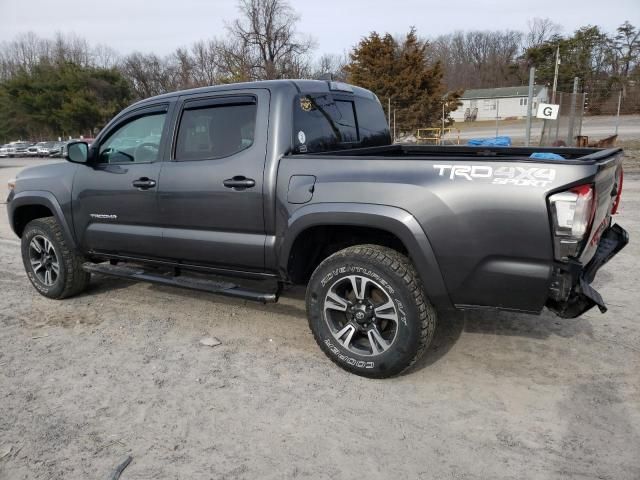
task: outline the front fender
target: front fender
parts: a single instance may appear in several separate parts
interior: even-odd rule
[[[10,226],[16,235],[21,236],[21,232],[18,232],[15,223],[15,215],[17,210],[21,207],[38,205],[48,208],[52,213],[61,227],[65,240],[69,246],[76,250],[76,244],[74,236],[58,201],[52,193],[47,191],[22,191],[12,196],[7,203],[7,208]]]
[[[436,257],[426,234],[415,218],[408,212],[400,208],[382,205],[353,203],[318,203],[302,207],[295,211],[289,219],[286,231],[276,241],[276,251],[279,252],[277,261],[280,272],[286,272],[290,252],[298,235],[310,227],[340,225],[371,227],[386,231],[396,236],[404,245],[419,274],[431,303],[438,309],[453,309]]]

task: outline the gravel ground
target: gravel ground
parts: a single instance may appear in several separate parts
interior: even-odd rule
[[[631,233],[632,243],[599,273],[596,284],[610,307],[606,315],[592,311],[575,320],[561,320],[546,312],[539,317],[505,313],[460,312],[441,316],[433,348],[413,372],[392,380],[374,381],[350,375],[334,366],[318,349],[307,327],[301,291],[288,292],[279,304],[265,306],[206,294],[94,276],[88,293],[58,303],[39,296],[27,281],[19,255],[19,245],[7,228],[4,213],[0,219],[0,480],[105,478],[129,453],[134,458],[121,479],[235,478],[508,479],[640,479],[640,328],[638,324],[640,265],[640,171],[625,176],[623,212],[617,219]],[[4,184],[26,161],[1,159],[0,181]],[[205,336],[217,337],[222,344],[212,348],[198,343]]]

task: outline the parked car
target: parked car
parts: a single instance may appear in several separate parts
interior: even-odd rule
[[[3,144],[5,145],[0,145],[0,158],[5,158],[9,156],[9,145],[7,144]]]
[[[52,157],[60,157],[61,155],[63,145],[67,142],[55,142],[49,150],[49,156]]]
[[[9,144],[8,151],[8,157],[14,157],[27,156],[27,150],[31,144],[28,142],[23,142],[19,141],[17,142],[13,142]]]
[[[38,144],[34,143],[30,143],[26,150],[26,156],[38,156]]]
[[[282,80],[202,88],[150,98],[124,110],[105,127],[92,145],[78,141],[67,144],[67,162],[22,169],[6,201],[11,227],[21,239],[22,257],[28,278],[41,295],[59,300],[85,290],[91,272],[188,288],[263,302],[275,302],[286,284],[306,285],[307,321],[319,346],[334,363],[358,375],[381,378],[398,374],[412,365],[430,347],[438,311],[450,309],[498,309],[539,314],[545,306],[562,318],[573,318],[595,306],[607,310],[599,293],[590,285],[599,269],[628,243],[628,234],[611,219],[620,204],[622,185],[622,149],[463,147],[393,145],[384,112],[376,96],[367,90],[335,82]],[[146,139],[141,142],[119,142],[124,138]],[[229,277],[224,282],[210,277],[215,274]]]
[[[37,150],[37,156],[40,157],[48,157],[51,149],[55,143],[56,142],[48,141],[43,141],[45,142],[40,142],[36,144]]]

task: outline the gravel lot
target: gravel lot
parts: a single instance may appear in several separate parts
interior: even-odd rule
[[[287,293],[279,304],[265,306],[206,294],[94,276],[88,293],[58,303],[39,296],[28,282],[19,255],[19,244],[9,231],[4,212],[0,219],[0,479],[104,479],[130,453],[134,458],[121,479],[235,478],[526,479],[640,479],[640,326],[636,317],[640,306],[640,174],[637,151],[624,180],[623,212],[617,219],[631,233],[632,243],[599,273],[596,284],[610,307],[605,316],[594,310],[576,320],[561,320],[546,312],[539,317],[505,313],[458,313],[441,316],[433,348],[415,371],[393,380],[373,381],[350,375],[334,366],[318,349],[307,327],[301,290]],[[25,165],[38,160],[0,159],[0,193],[4,201],[6,180]],[[199,345],[203,336],[215,336],[223,343],[215,348]]]

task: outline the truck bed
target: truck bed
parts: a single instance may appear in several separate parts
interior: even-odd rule
[[[299,203],[285,202],[288,219],[300,215],[296,210],[312,208],[313,204],[334,205],[372,204],[397,207],[414,218],[423,230],[434,252],[452,303],[460,308],[493,307],[522,311],[537,312],[543,307],[551,286],[554,263],[553,239],[547,200],[550,195],[584,183],[595,185],[596,207],[593,217],[594,226],[579,259],[584,266],[594,257],[599,236],[607,224],[616,172],[622,153],[620,149],[513,147],[426,146],[390,145],[385,146],[316,153],[288,155],[281,159],[278,172],[279,198],[287,199],[293,175],[305,175],[313,180],[312,195]],[[565,157],[560,160],[543,160],[529,157],[533,152],[553,152]]]
[[[560,164],[593,164],[614,157],[623,151],[619,148],[604,149],[592,148],[550,147],[503,147],[436,145],[414,145],[395,144],[386,146],[350,149],[326,152],[305,154],[295,154],[296,157],[315,157],[320,156],[324,158],[344,157],[387,158],[403,158],[410,159],[419,158],[428,159],[467,160],[471,158],[494,161],[509,161]],[[554,153],[564,157],[564,160],[547,160],[530,158],[531,154],[537,152]]]

